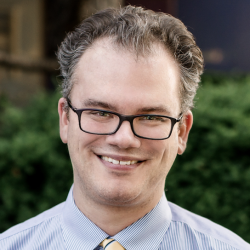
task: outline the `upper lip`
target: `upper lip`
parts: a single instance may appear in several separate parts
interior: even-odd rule
[[[130,156],[115,155],[109,154],[105,154],[105,153],[103,154],[96,154],[99,156],[104,156],[109,157],[115,160],[120,161],[143,161],[146,160],[138,157]]]

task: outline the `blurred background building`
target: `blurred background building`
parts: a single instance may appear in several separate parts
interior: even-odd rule
[[[84,18],[99,10],[109,7],[117,7],[129,4],[142,6],[157,11],[161,11],[169,13],[181,19],[196,38],[198,44],[204,53],[206,70],[245,72],[250,71],[250,53],[248,49],[250,42],[250,33],[248,29],[248,23],[250,23],[250,0],[244,0],[237,1],[233,0],[212,0],[208,1],[202,0],[132,0],[128,1],[124,0],[14,0],[0,0],[0,96],[7,96],[11,101],[17,105],[25,105],[31,96],[45,89],[55,89],[51,76],[59,74],[55,54],[66,33],[71,30]]]

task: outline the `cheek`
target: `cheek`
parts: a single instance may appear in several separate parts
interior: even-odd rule
[[[169,171],[172,166],[177,155],[178,147],[178,135],[177,137],[175,133],[173,134],[172,134],[170,138],[166,140],[162,141],[159,144],[157,149],[159,161],[159,167],[161,170],[162,174],[164,173],[165,177],[167,175]]]
[[[89,134],[82,131],[80,129],[77,124],[73,124],[70,128],[68,132],[68,147],[70,156],[73,166],[79,168],[79,170],[84,169],[85,165],[89,162],[91,162],[93,157],[95,157],[92,150],[102,143],[99,142],[102,141],[101,137],[98,135]]]
[[[78,129],[75,125],[75,124],[70,123],[68,131],[68,146],[70,154],[70,155],[78,151],[79,147],[79,143],[80,131],[81,133],[80,129]]]
[[[73,167],[79,166],[79,165],[82,161],[82,159],[81,158],[85,156],[83,156],[85,151],[84,149],[89,143],[90,139],[87,134],[80,130],[78,123],[74,122],[75,123],[70,123],[68,131],[68,148],[69,152]]]

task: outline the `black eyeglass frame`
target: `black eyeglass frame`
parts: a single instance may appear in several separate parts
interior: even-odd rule
[[[163,140],[167,139],[171,136],[173,129],[174,125],[179,122],[180,122],[183,116],[183,114],[181,113],[179,118],[178,119],[171,117],[163,115],[148,114],[134,115],[122,115],[118,113],[106,110],[89,108],[79,109],[73,107],[70,100],[68,99],[66,99],[69,107],[77,114],[79,123],[79,128],[84,132],[89,134],[102,135],[111,135],[116,133],[119,129],[124,121],[128,121],[130,123],[131,129],[134,135],[140,138],[152,140]],[[89,110],[104,112],[108,113],[113,114],[119,117],[119,123],[117,127],[114,132],[108,133],[95,133],[83,130],[81,126],[81,115],[83,111],[86,111]],[[162,138],[150,138],[141,136],[135,133],[133,125],[133,120],[138,117],[144,117],[142,116],[160,117],[158,116],[162,117],[167,118],[171,120],[171,129],[169,134],[168,137]]]

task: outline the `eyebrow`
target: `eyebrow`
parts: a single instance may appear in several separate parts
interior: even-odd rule
[[[93,99],[92,100],[91,98],[84,101],[83,104],[86,107],[96,107],[111,110],[115,112],[118,112],[117,107],[109,103],[100,101]],[[164,113],[171,114],[170,110],[167,106],[161,105],[153,107],[144,107],[137,110],[137,113],[150,113],[155,112],[155,113],[159,112],[160,113]]]
[[[117,108],[109,103],[104,102],[92,99],[88,99],[83,102],[83,103],[85,107],[100,107],[104,109],[107,109],[117,111]]]
[[[166,113],[170,114],[171,113],[169,108],[167,106],[159,105],[161,106],[149,107],[144,107],[138,110],[139,113],[150,113],[154,112],[158,113],[156,112],[162,113]]]

